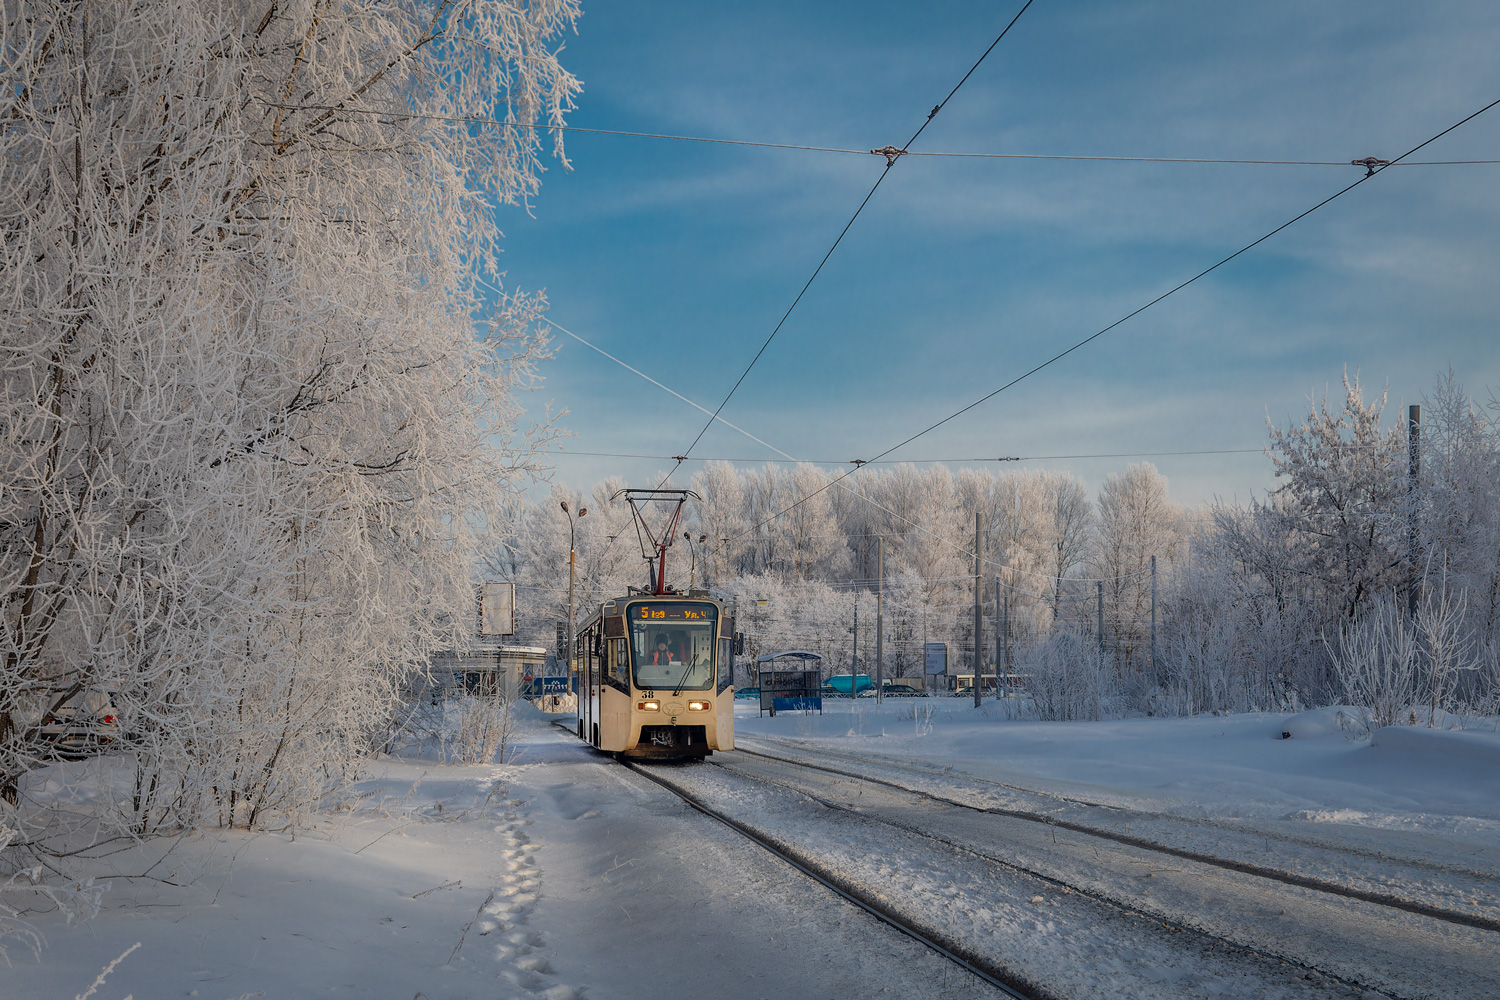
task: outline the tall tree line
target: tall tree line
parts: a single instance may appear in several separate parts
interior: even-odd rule
[[[1188,510],[1170,500],[1166,478],[1145,462],[1108,475],[1092,497],[1078,477],[1062,472],[965,470],[908,465],[866,470],[838,482],[817,466],[709,464],[683,484],[698,493],[672,551],[674,583],[708,588],[738,602],[752,651],[805,647],[824,654],[831,669],[847,669],[855,639],[849,631],[857,604],[863,622],[860,657],[872,664],[877,552],[884,556],[887,673],[918,673],[923,642],[945,640],[966,665],[973,655],[974,521],[978,515],[983,551],[984,670],[993,670],[1006,621],[1014,669],[1057,669],[1088,654],[1105,676],[1098,686],[1120,710],[1155,712],[1264,709],[1334,702],[1349,695],[1332,638],[1416,586],[1431,614],[1454,617],[1466,659],[1445,688],[1454,704],[1475,705],[1495,696],[1500,627],[1500,437],[1495,404],[1469,397],[1449,372],[1425,398],[1420,479],[1408,480],[1406,426],[1384,419],[1386,398],[1367,399],[1356,378],[1335,398],[1310,398],[1304,420],[1268,428],[1267,452],[1278,485],[1247,504],[1214,503]],[[556,507],[566,490],[521,513],[518,542],[492,561],[492,570],[520,583],[531,636],[546,645],[565,611],[568,526]],[[607,497],[623,483],[612,481],[592,491],[593,512],[579,524],[579,608],[646,581],[632,527]]]

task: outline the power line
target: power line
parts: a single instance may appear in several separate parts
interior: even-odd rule
[[[1264,454],[1266,447],[1254,448],[1115,453],[1068,454],[1020,456],[986,456],[920,459],[889,459],[861,461],[864,465],[997,463],[1061,460],[1223,455],[1240,454]],[[664,461],[723,462],[743,464],[810,464],[822,466],[840,466],[852,463],[846,461],[781,458],[708,457],[579,451],[560,449],[545,454],[556,455],[639,459]],[[724,421],[730,428],[741,429]]]
[[[710,417],[682,454],[688,456],[748,375],[797,306],[894,165],[898,158],[911,146],[1005,36],[1034,1],[1026,0],[1024,4],[942,101],[929,112],[926,118],[899,152],[887,153],[885,167],[840,233],[786,311]]]
[[[828,484],[816,490],[766,521],[747,529],[748,533],[777,518],[852,475],[865,465],[878,460],[938,428],[1093,341],[1228,263],[1352,190],[1374,176],[1500,104],[1497,99],[1437,133],[1387,163],[1371,167],[1367,174],[1258,238],[1118,319],[990,392],[886,449],[868,460],[859,460],[854,469],[843,472]]]
[[[1242,165],[1308,166],[1333,167],[1366,166],[1361,160],[1314,160],[1028,153],[967,152],[963,151],[915,151],[908,148],[885,147],[880,149],[865,149],[636,131],[521,122],[477,116],[451,116],[427,114],[396,109],[354,108],[316,104],[285,104],[261,101],[264,106],[283,110],[332,111],[353,114],[368,114],[396,120],[426,120],[457,124],[473,124],[553,132],[562,132],[747,147],[866,156],[908,156],[929,158],[993,159]],[[1393,162],[1388,165],[1415,166],[1488,165],[1500,164],[1498,159]]]

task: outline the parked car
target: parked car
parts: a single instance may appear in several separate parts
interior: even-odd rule
[[[56,687],[46,693],[38,710],[43,713],[38,730],[40,738],[56,747],[60,756],[77,758],[96,754],[116,741],[120,735],[119,716],[112,693],[87,690],[79,691],[60,704],[55,704],[58,698],[66,694],[70,688]]]

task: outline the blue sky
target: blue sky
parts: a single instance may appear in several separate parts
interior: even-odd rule
[[[877,453],[1097,330],[1357,179],[1357,167],[1270,166],[902,158],[727,408],[724,417],[800,459],[840,462]],[[1390,418],[1451,364],[1471,392],[1499,385],[1500,165],[1394,167],[1155,308],[890,457],[912,459],[1261,448],[1267,415],[1284,424],[1349,368],[1376,392],[1390,384]],[[1315,160],[1394,157],[1500,96],[1500,4],[1485,2],[1036,2],[912,147],[924,151]],[[552,165],[532,212],[505,214],[507,284],[549,294],[550,318],[705,406],[715,407],[785,311],[885,164],[871,157],[570,134],[571,172]],[[585,83],[574,126],[864,149],[905,142],[1015,12],[1017,3],[619,3],[588,6],[563,60]],[[705,421],[698,411],[562,335],[532,405],[567,408],[568,451],[680,455]],[[1259,454],[1154,458],[1180,502],[1246,497],[1273,484],[1269,462]],[[555,481],[581,489],[612,473],[651,486],[670,461],[557,455]],[[1422,151],[1415,160],[1500,159],[1500,107]],[[720,425],[703,436],[696,457],[775,458],[774,453]],[[1070,469],[1094,487],[1132,458],[1025,462],[1025,467]]]

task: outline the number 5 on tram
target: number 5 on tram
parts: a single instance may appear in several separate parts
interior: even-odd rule
[[[604,604],[577,635],[581,694],[577,734],[601,750],[626,757],[663,759],[704,757],[716,750],[733,750],[733,621],[720,603],[696,592],[688,596],[674,594],[623,598]]]

